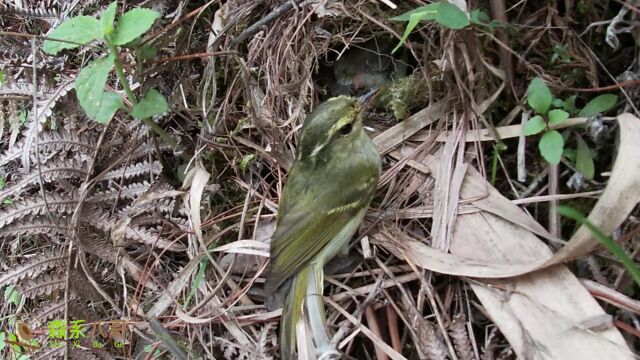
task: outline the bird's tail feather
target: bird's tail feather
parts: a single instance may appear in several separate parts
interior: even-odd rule
[[[280,334],[280,346],[283,359],[315,359],[327,354],[336,353],[328,337],[323,297],[323,266],[312,262],[295,276],[284,303]],[[297,353],[297,357],[293,356]]]

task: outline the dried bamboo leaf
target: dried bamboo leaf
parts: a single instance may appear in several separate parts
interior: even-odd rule
[[[442,117],[446,104],[445,100],[431,105],[415,114],[398,124],[388,129],[374,138],[373,141],[380,153],[383,155],[411,136],[420,130],[436,121],[438,119]]]
[[[182,188],[184,190],[189,188],[189,192],[188,196],[185,196],[185,204],[189,212],[189,218],[193,227],[194,231],[199,242],[199,244],[204,245],[204,241],[202,237],[200,209],[201,200],[204,188],[206,185],[211,175],[204,168],[197,166],[187,173]]]
[[[45,270],[63,266],[67,260],[66,254],[58,249],[53,249],[52,253],[42,253],[35,256],[20,265],[10,267],[6,272],[0,274],[0,288],[8,284],[14,284],[25,278],[29,277],[31,278],[36,277]]]

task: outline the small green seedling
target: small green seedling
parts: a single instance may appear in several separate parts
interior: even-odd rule
[[[50,35],[43,45],[43,52],[54,55],[65,49],[72,49],[96,40],[102,43],[105,47],[106,55],[93,61],[83,68],[76,78],[75,85],[76,95],[81,106],[89,118],[103,124],[108,123],[119,109],[125,109],[135,118],[141,120],[151,128],[169,145],[175,146],[175,141],[164,132],[156,123],[152,121],[151,117],[167,112],[169,108],[164,96],[154,89],[149,90],[139,102],[134,94],[124,73],[123,67],[118,57],[118,47],[131,45],[135,40],[148,31],[160,16],[158,12],[149,9],[139,8],[132,9],[119,17],[116,25],[117,2],[113,1],[106,9],[99,20],[90,16],[77,16],[69,19],[60,24]],[[131,110],[125,107],[121,98],[118,94],[104,90],[111,72],[114,68],[120,83],[126,94],[129,101],[133,106]]]
[[[553,49],[554,49],[554,53],[552,55],[550,59],[550,64],[554,64],[557,62],[565,63],[566,64],[571,62],[571,57],[566,47],[562,45],[555,45]]]
[[[527,91],[527,102],[536,114],[527,121],[523,129],[526,136],[542,133],[538,146],[540,153],[547,162],[554,165],[558,164],[563,155],[571,154],[574,159],[576,170],[588,179],[592,179],[594,175],[594,165],[591,150],[581,136],[576,136],[576,149],[565,149],[565,139],[561,133],[551,128],[563,123],[573,114],[577,111],[575,107],[575,96],[571,97],[566,100],[555,99],[547,86],[541,78],[536,78],[531,81]],[[617,103],[617,96],[612,94],[605,94],[597,97],[590,101],[577,115],[582,116],[592,116],[607,111]]]

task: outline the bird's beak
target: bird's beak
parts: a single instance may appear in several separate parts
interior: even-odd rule
[[[380,87],[373,90],[366,94],[359,97],[358,100],[359,104],[363,107],[367,107],[371,105],[376,98],[382,93],[382,87]]]

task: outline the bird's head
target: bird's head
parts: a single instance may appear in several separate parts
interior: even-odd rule
[[[363,111],[378,93],[377,89],[370,93],[359,98],[343,96],[334,97],[319,105],[304,121],[300,143],[298,147],[298,157],[300,161],[316,163],[332,150],[346,148],[366,135],[363,128]]]

